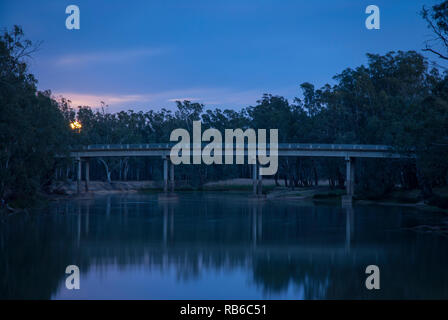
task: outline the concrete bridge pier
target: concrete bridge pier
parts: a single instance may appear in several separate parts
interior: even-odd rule
[[[174,165],[170,160],[170,192],[174,192]]]
[[[253,189],[253,195],[257,195],[258,183],[257,185],[258,175],[258,166],[256,163],[252,165],[252,171]]]
[[[76,162],[77,170],[77,194],[80,194],[81,184],[81,172],[82,174],[81,167],[82,163],[80,158],[78,158],[74,161]]]
[[[179,197],[174,193],[175,185],[174,181],[175,177],[174,172],[174,165],[167,156],[162,156],[163,162],[163,193],[160,193],[158,197],[160,201],[176,201]]]
[[[163,157],[163,180],[164,178],[163,185],[163,189],[164,193],[165,193],[169,192],[167,191],[174,192],[174,164],[167,158],[169,157]]]
[[[168,159],[167,157],[163,157],[163,189],[164,193],[167,193],[168,191]]]
[[[346,163],[346,196],[343,196],[342,199],[343,204],[351,204],[354,193],[355,181],[355,158],[353,157],[348,157],[348,155],[345,159]]]
[[[253,171],[252,175],[253,183],[253,195],[257,196],[262,195],[262,178],[259,172],[259,165],[256,163],[252,165]]]
[[[90,170],[90,161],[89,159],[85,159],[85,191],[88,192],[89,192],[89,188],[90,176],[89,178]]]

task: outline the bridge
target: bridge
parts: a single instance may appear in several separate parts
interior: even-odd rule
[[[347,201],[351,202],[351,198],[354,193],[354,185],[355,163],[355,158],[403,158],[407,156],[399,153],[390,146],[380,145],[344,144],[308,144],[284,143],[278,145],[278,157],[335,157],[344,158],[346,162],[346,181]],[[174,165],[169,159],[171,148],[176,144],[172,143],[159,143],[157,144],[104,144],[90,145],[73,148],[70,153],[70,157],[75,158],[78,168],[77,173],[78,193],[80,192],[81,178],[81,162],[85,161],[85,173],[86,191],[88,191],[89,175],[89,159],[97,157],[161,157],[163,161],[164,192],[174,191]],[[256,195],[262,195],[262,179],[258,172],[258,163],[253,165],[253,193]],[[235,154],[248,155],[248,143],[240,148],[238,146],[233,149]],[[270,149],[268,144],[266,148],[268,155]]]

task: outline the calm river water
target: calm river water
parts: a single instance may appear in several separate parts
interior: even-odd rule
[[[447,223],[448,217],[407,207],[359,206],[344,208],[337,204],[314,205],[295,201],[250,201],[245,194],[209,193],[183,193],[177,201],[167,202],[159,201],[157,195],[127,194],[100,196],[90,200],[73,200],[51,204],[49,209],[13,216],[0,223],[0,298],[53,299],[376,299],[409,299],[448,298],[448,238],[438,234],[417,232],[412,227]],[[380,268],[380,290],[367,290],[365,286],[365,268],[372,263]],[[77,265],[80,270],[80,290],[68,290],[65,285],[67,265]]]

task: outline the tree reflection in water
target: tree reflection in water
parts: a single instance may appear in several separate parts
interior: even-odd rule
[[[156,196],[134,194],[105,196],[89,200],[69,201],[52,204],[50,208],[41,212],[13,216],[0,225],[0,275],[0,298],[20,298],[43,299],[56,298],[65,288],[65,267],[70,264],[79,265],[81,272],[81,287],[88,288],[90,279],[102,278],[106,283],[126,279],[134,273],[142,273],[142,278],[159,275],[171,280],[175,287],[164,292],[159,298],[175,297],[176,286],[181,286],[187,300],[193,292],[199,297],[208,298],[220,297],[221,284],[215,281],[218,273],[224,281],[236,274],[242,277],[226,292],[238,294],[246,292],[248,298],[361,299],[390,298],[448,298],[448,277],[444,271],[448,265],[448,242],[446,238],[430,234],[421,235],[405,228],[421,224],[430,224],[441,220],[439,215],[407,208],[370,206],[342,207],[338,204],[318,205],[281,201],[250,202],[245,195],[213,194],[192,194],[180,194],[178,201],[159,201]],[[381,271],[381,290],[375,292],[364,289],[365,269],[368,264],[377,264]],[[132,296],[133,285],[131,281],[120,293],[120,297]],[[157,294],[149,296],[143,292],[138,298],[158,298]],[[83,298],[98,298],[84,291]],[[114,292],[107,292],[107,297],[114,296]],[[110,270],[116,270],[112,278]]]

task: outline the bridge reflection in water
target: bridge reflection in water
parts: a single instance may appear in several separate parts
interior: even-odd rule
[[[27,219],[12,219],[6,224],[0,224],[0,267],[3,276],[0,285],[0,298],[146,298],[150,299],[231,298],[284,298],[297,299],[336,298],[448,298],[448,276],[445,271],[448,264],[446,239],[435,235],[422,235],[407,229],[418,224],[429,224],[438,217],[428,212],[421,214],[411,208],[326,205],[316,205],[282,201],[253,202],[241,195],[211,194],[181,194],[178,201],[160,202],[157,195],[110,195],[93,199],[53,204],[50,210],[30,215]],[[371,264],[377,264],[381,270],[382,289],[373,293],[365,289],[365,267]],[[71,264],[79,265],[81,272],[81,290],[74,292],[65,289],[65,267]]]

